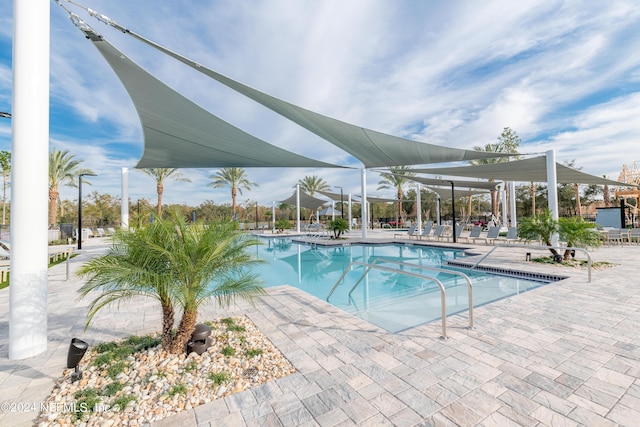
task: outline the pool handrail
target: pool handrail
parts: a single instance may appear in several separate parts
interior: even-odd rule
[[[494,247],[469,268],[471,270],[478,266],[481,262],[488,258],[497,248],[502,247],[511,247],[509,248],[518,247],[532,249],[545,250],[554,249],[578,251],[584,252],[587,256],[588,283],[591,283],[592,275],[592,261],[591,257],[590,252],[583,248],[560,246],[535,245],[523,244],[506,244],[503,243],[499,244],[494,244]]]
[[[366,267],[365,271],[351,289],[348,296],[350,296],[353,291],[361,282],[371,269],[376,269],[389,272],[398,273],[427,280],[434,281],[439,287],[441,292],[442,332],[441,339],[447,339],[446,328],[446,292],[442,283],[436,278],[415,273],[408,272],[378,265],[356,261],[352,261],[348,265],[345,270],[332,289],[326,299],[328,301],[333,292],[353,265],[358,265]]]
[[[474,328],[473,299],[473,286],[470,278],[464,273],[432,266],[426,266],[381,258],[374,258],[371,263],[374,264],[378,262],[388,263],[416,268],[444,273],[462,277],[467,283],[468,288],[469,310],[469,330]],[[351,292],[349,294],[350,297]]]

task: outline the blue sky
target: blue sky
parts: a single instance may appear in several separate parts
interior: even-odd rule
[[[504,127],[511,127],[522,137],[521,153],[538,153],[555,148],[558,161],[574,160],[585,172],[617,179],[621,166],[640,159],[640,9],[633,0],[591,1],[436,1],[317,0],[209,1],[85,0],[80,3],[112,18],[123,26],[226,75],[282,99],[335,118],[383,132],[430,143],[468,149],[495,141]],[[69,20],[65,10],[51,2],[51,145],[71,152],[98,175],[89,191],[120,195],[120,168],[134,166],[142,154],[142,133],[134,107],[118,79],[95,48]],[[310,133],[168,57],[86,15],[82,10],[64,3],[124,53],[173,88],[225,120],[279,147],[328,162],[359,166],[356,160]],[[359,193],[359,170],[248,169],[249,178],[261,187],[238,198],[240,202],[250,198],[266,205],[289,196],[296,181],[306,175],[317,175],[346,192]],[[183,174],[193,182],[166,182],[164,198],[166,203],[230,202],[229,190],[207,187],[214,169],[183,169]],[[12,71],[11,67],[12,1],[0,9],[0,111],[11,111]],[[155,183],[143,174],[131,171],[129,197],[155,199]],[[0,149],[11,150],[10,120],[0,118]],[[368,194],[392,197],[392,191],[377,191],[378,175],[368,173]],[[62,198],[77,199],[77,190],[68,188],[61,191]]]

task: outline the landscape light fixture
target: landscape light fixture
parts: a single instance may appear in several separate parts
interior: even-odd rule
[[[11,113],[4,112],[0,112],[0,117],[5,118],[12,118],[12,117]]]
[[[67,368],[74,368],[74,371],[71,375],[71,381],[74,382],[82,378],[82,373],[79,367],[80,362],[86,352],[88,348],[88,344],[84,341],[77,338],[72,338],[68,352],[67,363]]]
[[[79,191],[78,202],[78,245],[77,247],[79,251],[82,247],[82,176],[97,176],[96,174],[90,173],[82,173],[78,175],[79,179],[79,183],[78,187]]]

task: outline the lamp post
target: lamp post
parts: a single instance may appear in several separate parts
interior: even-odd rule
[[[79,251],[82,247],[82,176],[97,176],[96,174],[90,173],[82,173],[78,175],[79,179],[79,183],[78,187],[79,189],[78,204],[79,204],[78,209],[78,245],[77,247]]]
[[[341,218],[344,219],[344,209],[343,192],[343,188],[340,186],[335,186],[335,188],[340,188],[341,202]]]

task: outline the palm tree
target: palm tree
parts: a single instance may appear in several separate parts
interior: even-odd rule
[[[244,168],[232,167],[230,168],[223,168],[218,170],[215,175],[210,175],[209,177],[213,181],[209,184],[213,189],[217,188],[230,187],[232,200],[232,212],[235,220],[236,214],[236,198],[238,193],[242,195],[242,189],[250,191],[252,187],[256,187],[260,186],[256,183],[249,181],[248,176]]]
[[[329,191],[331,188],[327,182],[322,178],[314,175],[312,176],[306,176],[298,181],[297,185],[300,185],[300,188],[306,193],[312,196],[314,196],[316,192],[321,191]]]
[[[563,217],[559,219],[559,236],[561,240],[566,242],[567,247],[596,247],[601,244],[599,232],[595,228],[595,224],[583,220],[582,217],[577,217],[565,218]],[[566,249],[563,256],[563,260],[569,260],[572,250]]]
[[[164,181],[168,179],[178,181],[191,182],[191,180],[182,176],[182,175],[178,170],[178,168],[146,168],[141,170],[141,171],[154,179],[157,185],[157,214],[160,218],[162,211],[162,198],[164,190]]]
[[[163,347],[173,354],[182,352],[195,327],[199,307],[205,303],[215,301],[221,306],[229,306],[236,298],[249,299],[264,292],[256,274],[247,272],[245,268],[260,262],[246,250],[260,242],[243,233],[235,233],[235,224],[229,221],[222,222],[189,224],[186,218],[175,212],[166,220],[159,218],[155,222],[135,231],[121,230],[115,235],[115,242],[108,254],[90,261],[81,267],[78,274],[89,279],[79,290],[82,298],[96,291],[101,292],[90,304],[87,325],[101,308],[140,296],[150,297],[160,301],[163,317]],[[182,314],[176,333],[172,334],[174,308],[182,310]]]
[[[71,155],[68,150],[60,151],[54,147],[49,156],[49,225],[55,225],[57,215],[56,208],[59,195],[59,185],[68,185],[72,187],[78,186],[74,179],[81,174],[92,174],[93,172],[88,169],[80,169],[79,166],[82,160],[75,160],[75,156]]]
[[[378,182],[378,190],[383,189],[396,189],[398,201],[398,219],[402,219],[402,203],[404,186],[410,181],[407,177],[415,176],[415,173],[411,172],[412,168],[409,166],[397,166],[393,167],[389,167],[389,172],[379,173],[383,179]]]
[[[508,127],[505,127],[498,138],[498,142],[493,144],[489,143],[482,147],[478,146],[474,147],[474,150],[478,151],[502,153],[517,153],[517,149],[521,143],[521,139],[517,134],[517,133]],[[492,164],[510,161],[508,160],[511,158],[503,157],[492,158],[471,160],[470,164],[475,165]],[[490,190],[491,200],[491,208],[493,216],[498,214],[498,194],[496,190]],[[493,182],[495,179],[489,179],[489,182]]]
[[[9,182],[10,177],[11,173],[11,153],[7,151],[2,150],[0,153],[0,172],[2,176],[3,180],[3,201],[2,226],[4,226],[6,222],[6,189]]]

